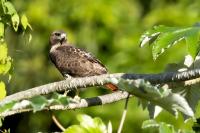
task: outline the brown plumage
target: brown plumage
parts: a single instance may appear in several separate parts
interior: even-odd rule
[[[51,60],[64,77],[69,77],[67,76],[76,77],[85,77],[99,75],[108,73],[107,72],[107,70],[105,66],[97,59],[89,53],[85,51],[68,44],[67,42],[66,33],[65,33],[62,31],[55,31],[51,34],[50,39],[50,43],[51,47],[49,55],[50,55]],[[117,88],[115,85],[111,84],[106,84],[105,86],[113,91],[117,90]]]

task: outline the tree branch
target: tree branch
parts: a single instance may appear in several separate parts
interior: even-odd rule
[[[61,81],[48,84],[33,88],[13,94],[4,98],[1,102],[0,100],[0,106],[4,106],[3,105],[12,101],[17,101],[25,99],[31,98],[38,95],[43,95],[48,94],[52,92],[59,91],[72,90],[76,88],[83,88],[93,86],[100,86],[107,83],[111,82],[114,79],[121,79],[119,78],[135,80],[138,79],[144,79],[152,83],[153,84],[158,84],[172,82],[177,82],[189,80],[194,79],[200,77],[200,69],[193,69],[195,70],[191,70],[182,72],[171,72],[156,74],[127,74],[123,73],[111,74],[107,74],[103,75],[95,76],[80,78],[76,78],[68,79]]]
[[[53,92],[58,91],[71,90],[77,88],[84,88],[86,87],[102,85],[106,83],[110,82],[110,80],[114,78],[133,79],[133,80],[138,79],[144,79],[154,84],[172,82],[184,81],[187,80],[197,78],[200,76],[200,69],[193,69],[195,70],[191,70],[183,72],[170,72],[158,74],[126,74],[122,73],[114,74],[108,74],[97,76],[88,77],[80,78],[76,78],[68,79],[61,81],[48,84],[37,87],[24,91],[19,92],[12,95],[8,96],[1,101],[0,102],[0,106],[1,106],[11,101],[16,101],[24,99],[26,99],[39,95],[44,95]]]
[[[128,95],[128,93],[124,91],[118,91],[116,92],[96,97],[90,98],[81,99],[80,102],[71,102],[67,105],[66,106],[62,105],[54,105],[47,107],[46,107],[41,110],[69,110],[83,108],[92,106],[101,105],[112,103],[121,100],[126,99]],[[34,110],[31,108],[26,108],[22,107],[22,108],[15,110],[7,111],[0,114],[0,117],[5,117],[20,113],[32,111]]]
[[[13,101],[19,101],[24,99],[28,99],[39,95],[44,95],[52,92],[59,91],[72,90],[76,88],[83,88],[93,86],[100,86],[104,84],[109,83],[111,82],[115,84],[119,79],[132,80],[143,79],[148,81],[152,83],[153,84],[157,84],[173,82],[178,82],[199,78],[200,76],[200,69],[193,69],[195,70],[191,70],[183,72],[171,72],[156,74],[128,74],[122,73],[112,74],[108,74],[97,76],[88,77],[80,78],[76,78],[68,79],[61,81],[48,84],[37,87],[24,91],[22,91],[6,97],[1,101],[0,102],[0,107],[2,107],[7,103],[9,103]],[[66,106],[62,105],[56,105],[44,108],[44,109],[49,110],[59,110],[74,109],[81,108],[98,105],[110,103],[126,98],[128,94],[127,92],[116,92],[114,93],[105,95],[92,98],[89,98],[83,99],[78,103],[70,103],[70,104]],[[3,112],[0,116],[4,117],[15,114],[25,112],[33,110],[29,108],[23,108],[21,109],[14,110]],[[137,83],[139,82],[133,82],[133,85],[137,88],[138,84]]]

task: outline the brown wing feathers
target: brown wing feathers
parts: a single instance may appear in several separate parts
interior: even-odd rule
[[[82,77],[99,75],[108,73],[106,68],[99,60],[94,57],[89,53],[85,51],[67,44],[66,35],[64,32],[60,31],[56,31],[51,34],[50,41],[51,49],[49,54],[52,61],[60,72],[61,72],[64,77],[67,74],[73,77]],[[106,87],[112,90],[113,91],[117,89],[117,88],[115,85],[111,84],[106,84]]]

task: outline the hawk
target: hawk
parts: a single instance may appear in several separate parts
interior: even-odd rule
[[[107,68],[96,58],[89,53],[85,51],[68,44],[66,36],[66,33],[62,31],[55,31],[51,33],[50,38],[50,44],[51,48],[49,54],[51,60],[54,64],[56,67],[65,78],[70,77],[85,77],[98,75],[107,74]],[[110,83],[109,83],[105,85],[105,87],[113,91],[116,91],[117,89],[118,88],[114,85]]]

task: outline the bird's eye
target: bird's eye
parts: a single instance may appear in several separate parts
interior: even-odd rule
[[[56,36],[60,36],[62,34],[58,33],[55,33]]]

